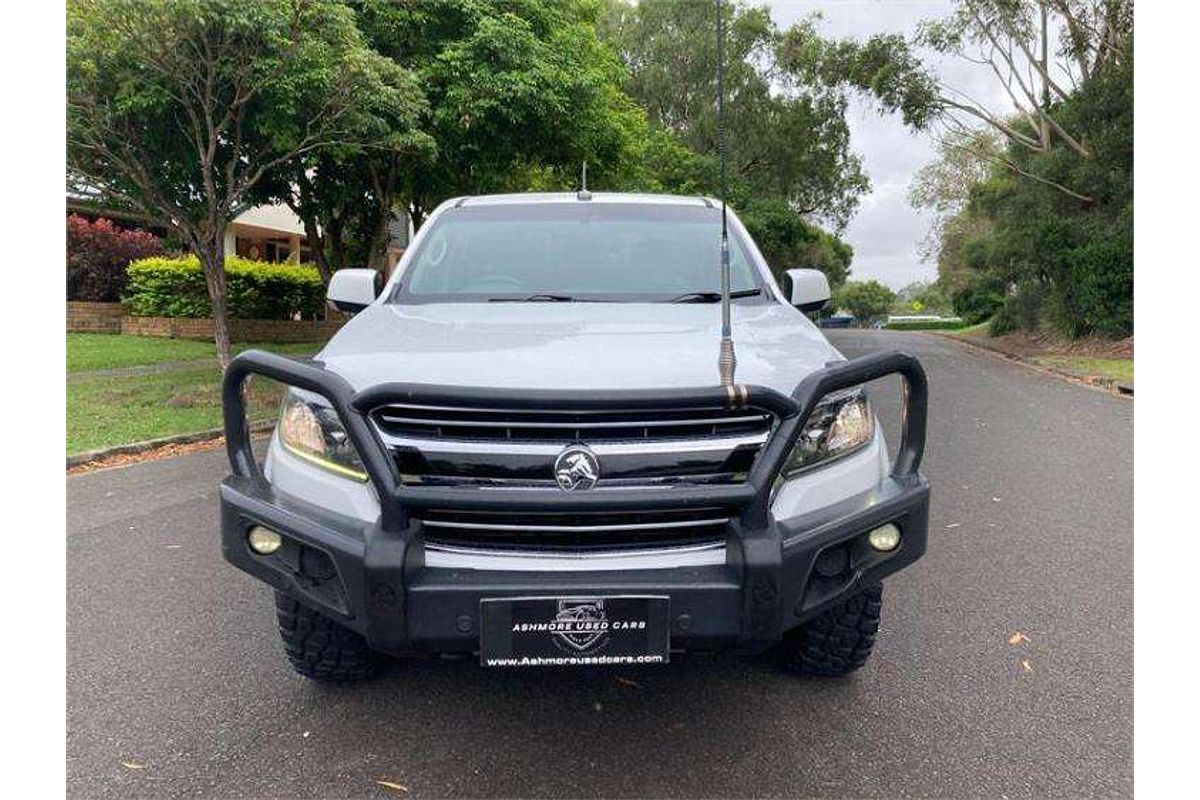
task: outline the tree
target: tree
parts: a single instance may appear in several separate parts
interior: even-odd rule
[[[356,264],[382,268],[390,221],[395,214],[408,214],[417,228],[436,204],[454,195],[513,190],[575,188],[585,160],[592,186],[620,186],[639,160],[645,137],[645,115],[621,90],[624,69],[611,49],[595,40],[596,5],[582,0],[531,0],[517,4],[472,0],[402,3],[385,0],[359,0],[353,4],[359,29],[373,50],[415,75],[427,98],[410,130],[400,131],[386,147],[338,147],[307,155],[276,183],[264,188],[264,197],[286,201],[304,222],[322,274]]]
[[[364,45],[349,8],[332,0],[69,0],[67,24],[68,168],[92,188],[124,200],[139,211],[175,231],[200,260],[212,305],[216,344],[222,368],[230,361],[230,344],[224,270],[224,233],[229,221],[253,202],[253,193],[265,177],[304,156],[334,145],[372,145],[402,125],[418,94],[410,74],[390,60],[379,57]]]
[[[374,49],[415,72],[429,99],[429,111],[422,124],[435,144],[418,159],[405,161],[394,177],[416,227],[436,204],[453,195],[525,189],[534,184],[546,188],[578,187],[581,164],[587,160],[590,183],[598,187],[617,180],[633,161],[645,123],[644,113],[620,90],[625,71],[611,48],[597,39],[598,6],[587,0],[531,0],[519,3],[495,3],[488,0],[443,0],[437,3],[396,4],[387,0],[364,0],[359,7],[359,23]]]
[[[978,128],[965,132],[951,134],[939,144],[938,158],[917,170],[909,187],[908,200],[913,207],[923,209],[933,215],[932,223],[922,244],[922,255],[924,259],[936,258],[948,225],[966,209],[973,188],[989,176],[1003,147],[1002,140],[988,128]]]
[[[869,185],[858,158],[849,148],[849,129],[845,122],[846,98],[839,87],[799,81],[778,67],[779,49],[784,38],[766,9],[735,3],[727,4],[725,67],[726,118],[731,190],[750,197],[779,196],[797,215],[825,220],[838,230],[846,224]],[[669,131],[687,148],[700,155],[717,154],[715,2],[675,2],[671,0],[644,0],[635,4],[611,1],[601,34],[617,48],[630,73],[625,90],[645,108],[651,128]]]
[[[1012,153],[1050,154],[1059,145],[1085,160],[1096,157],[1084,131],[1064,114],[1063,105],[1086,82],[1132,58],[1133,0],[957,0],[952,14],[945,19],[926,21],[912,42],[895,35],[875,36],[862,43],[850,40],[830,44],[799,28],[785,43],[783,65],[790,72],[835,85],[849,85],[875,97],[884,111],[901,111],[907,124],[932,132],[954,147],[970,150],[971,155],[1088,204],[1097,200],[1084,186],[1067,183],[1035,168]],[[913,52],[919,46],[987,68],[1006,102],[989,105],[938,79]],[[1013,147],[975,149],[985,141],[974,134],[982,125]]]
[[[896,293],[894,302],[891,310],[898,314],[935,314],[940,315],[948,312],[953,308],[950,299],[945,296],[938,284],[924,281],[917,281],[907,285]]]
[[[988,67],[1016,113],[1004,108],[989,107],[953,87],[943,85],[939,102],[942,120],[951,131],[964,131],[979,121],[1003,136],[1010,144],[1033,153],[1049,154],[1057,143],[1085,160],[1095,156],[1083,132],[1062,113],[1062,106],[1083,83],[1128,55],[1126,46],[1132,36],[1132,0],[1037,0],[1033,3],[1010,0],[959,0],[954,13],[947,19],[925,23],[917,42],[938,50]],[[1012,172],[1045,184],[1085,203],[1095,199],[1081,187],[1059,182],[1041,172],[1025,169],[1020,159],[1006,157],[1003,151],[996,162]]]
[[[1048,325],[1071,337],[1095,334],[1120,338],[1132,332],[1133,252],[1133,40],[1131,31],[1122,40],[1123,53],[1092,66],[1089,76],[1063,100],[1053,102],[1055,117],[1087,145],[1087,156],[1056,136],[1045,153],[1010,140],[999,141],[1001,158],[985,163],[982,177],[973,169],[962,185],[923,193],[924,199],[950,198],[936,238],[939,281],[963,316],[996,315],[993,328],[1000,331]],[[943,148],[939,163],[927,168],[927,175],[953,175],[961,172],[953,163],[971,155],[963,148]],[[1075,194],[1061,191],[1061,186],[1075,187]],[[1029,173],[1043,180],[1027,180]]]
[[[853,281],[845,283],[837,293],[833,304],[836,308],[850,312],[857,319],[864,322],[876,317],[887,314],[896,298],[895,293],[887,287],[875,280]]]
[[[738,198],[739,215],[778,280],[787,269],[800,267],[818,269],[825,273],[831,287],[835,289],[844,283],[849,274],[854,248],[836,236],[804,220],[781,197],[769,197],[762,198]]]

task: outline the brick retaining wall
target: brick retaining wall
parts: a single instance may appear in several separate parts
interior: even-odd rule
[[[124,307],[119,303],[67,301],[67,332],[120,333],[122,320],[125,315]]]
[[[127,316],[121,304],[77,301],[67,301],[67,332],[105,333],[205,340],[213,339],[213,325],[211,319]],[[231,320],[231,334],[234,342],[303,342],[327,340],[342,326],[348,317],[330,310],[330,319],[318,321],[266,320]]]
[[[330,337],[344,324],[344,320],[304,321],[280,320],[245,320],[235,319],[231,321],[231,338],[236,342],[302,342],[324,340]],[[121,321],[120,333],[131,335],[210,340],[214,337],[212,319],[144,317],[127,316]]]

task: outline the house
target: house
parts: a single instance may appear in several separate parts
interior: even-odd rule
[[[225,251],[249,259],[275,262],[312,263],[303,221],[286,205],[264,205],[251,208],[234,219],[225,231]],[[389,224],[389,237],[386,254],[385,275],[389,275],[403,253],[411,235],[408,215],[393,217]]]
[[[225,253],[249,259],[275,262],[310,263],[312,259],[302,221],[286,204],[257,206],[244,212],[225,228]]]
[[[256,260],[275,262],[310,263],[312,259],[302,220],[285,204],[259,205],[242,213],[227,226],[224,237],[226,254]],[[138,213],[102,202],[97,198],[68,192],[67,197],[67,214],[80,214],[90,219],[105,217],[112,220],[122,227],[146,230],[161,237],[166,236],[168,231]],[[390,236],[387,250],[386,273],[390,273],[404,251],[411,236],[410,224],[406,215],[392,219],[389,229]]]

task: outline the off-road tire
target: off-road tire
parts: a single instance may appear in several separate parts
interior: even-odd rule
[[[276,592],[275,599],[279,632],[287,658],[297,673],[311,679],[324,682],[341,682],[361,680],[371,677],[383,661],[382,655],[370,649],[362,636],[307,607],[286,595]]]
[[[775,651],[783,666],[790,671],[806,675],[829,677],[844,676],[863,666],[871,654],[879,626],[882,603],[882,585],[877,584],[864,590],[786,633]]]

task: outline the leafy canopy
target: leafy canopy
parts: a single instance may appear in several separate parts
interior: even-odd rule
[[[859,320],[865,321],[888,313],[896,299],[896,294],[886,286],[875,280],[848,282],[838,290],[832,304],[837,309],[848,311]]]
[[[248,192],[268,171],[301,154],[337,144],[382,142],[393,136],[419,99],[412,76],[364,46],[348,7],[328,0],[69,0],[68,5],[68,166],[85,182],[131,201],[138,209],[175,226],[191,240],[199,233],[210,235],[249,204]]]
[[[67,11],[68,173],[87,189],[124,200],[138,210],[176,231],[200,260],[212,308],[217,349],[223,366],[230,358],[223,252],[224,231],[230,220],[254,201],[253,193],[266,176],[305,155],[336,146],[385,145],[407,129],[422,100],[410,73],[366,47],[348,6],[331,0],[68,0]]]

